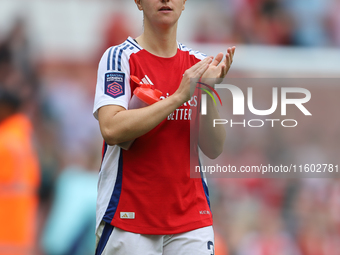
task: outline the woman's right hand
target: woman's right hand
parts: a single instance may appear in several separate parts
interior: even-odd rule
[[[176,95],[180,97],[182,102],[186,102],[190,100],[192,95],[193,95],[196,88],[196,84],[208,68],[211,63],[213,59],[213,57],[208,57],[203,60],[197,63],[190,68],[185,71],[182,80],[178,89],[177,90],[174,95]],[[193,82],[196,80],[197,78],[197,82]]]

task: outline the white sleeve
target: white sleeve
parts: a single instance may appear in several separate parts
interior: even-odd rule
[[[108,105],[116,105],[124,107],[126,109],[128,109],[128,104],[130,100],[131,96],[130,79],[130,69],[129,64],[128,57],[120,46],[115,46],[106,50],[101,59],[99,63],[95,96],[94,103],[93,114],[96,119],[98,119],[98,109],[103,106]]]

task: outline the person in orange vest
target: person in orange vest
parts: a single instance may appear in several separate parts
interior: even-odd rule
[[[33,129],[30,120],[23,114],[19,112],[20,99],[13,93],[11,93],[0,84],[0,255],[31,255],[35,254],[37,220],[38,198],[37,190],[40,182],[40,175],[38,159],[37,155],[32,143],[31,137]]]

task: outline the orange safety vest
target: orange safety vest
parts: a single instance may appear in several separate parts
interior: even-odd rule
[[[26,255],[34,254],[34,248],[36,243],[37,213],[38,200],[37,191],[40,180],[40,175],[38,158],[33,146],[31,138],[32,134],[32,126],[30,121],[24,114],[15,114],[0,122],[0,255]]]

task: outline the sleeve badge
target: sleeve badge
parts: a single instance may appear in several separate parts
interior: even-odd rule
[[[125,95],[125,73],[119,72],[111,72],[105,74],[105,94],[114,98],[117,98],[121,96]]]

